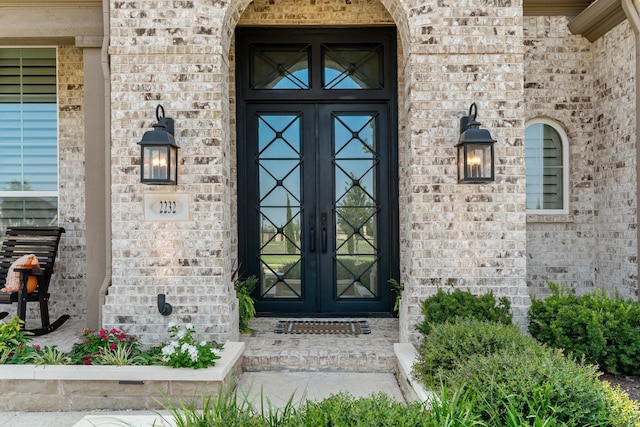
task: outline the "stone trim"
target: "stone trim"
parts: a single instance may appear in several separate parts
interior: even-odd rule
[[[569,28],[572,34],[577,35],[582,35],[587,38],[590,42],[593,42],[608,32],[613,28],[625,20],[626,16],[622,8],[621,0],[597,0],[575,18],[569,24]]]
[[[79,411],[104,409],[117,410],[145,410],[162,409],[166,402],[172,405],[190,402],[197,406],[203,403],[193,396],[214,395],[235,387],[242,373],[241,366],[245,343],[239,342],[227,342],[214,366],[204,369],[175,368],[164,366],[54,365],[0,365],[0,387],[7,392],[0,396],[0,411]],[[32,397],[37,388],[37,398]]]

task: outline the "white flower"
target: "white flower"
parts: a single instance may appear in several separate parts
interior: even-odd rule
[[[162,348],[162,354],[165,356],[170,356],[174,354],[175,352],[175,347],[171,346],[172,345],[167,345]]]
[[[169,322],[167,327],[169,330],[177,325],[176,324],[176,323],[172,321],[170,322]]]
[[[203,347],[208,345],[208,343],[204,340],[200,342],[200,346],[204,346]]]
[[[177,332],[176,336],[179,340],[180,339],[184,338],[188,331],[181,329]]]
[[[196,348],[194,347],[192,347],[189,352],[191,360],[194,362],[197,362],[198,360],[198,352]]]
[[[213,354],[218,355],[220,353],[220,349],[216,348],[211,347],[213,348],[210,349]]]
[[[187,330],[192,330],[194,329],[194,325],[191,323],[187,323],[186,326],[185,326]]]

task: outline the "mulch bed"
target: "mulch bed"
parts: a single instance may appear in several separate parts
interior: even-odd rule
[[[620,375],[616,376],[608,374],[603,374],[600,378],[601,380],[609,382],[612,386],[619,386],[621,390],[625,391],[629,396],[633,400],[640,402],[640,377],[636,376],[624,375]]]

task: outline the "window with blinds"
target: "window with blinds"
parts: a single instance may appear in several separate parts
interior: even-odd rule
[[[57,93],[56,88],[56,48],[0,48],[0,223],[2,230],[8,225],[44,225],[57,223],[58,195]]]
[[[565,152],[567,143],[566,138],[556,127],[546,122],[533,122],[526,127],[525,134],[526,197],[526,207],[528,211],[560,211],[566,209],[565,186],[566,157]]]

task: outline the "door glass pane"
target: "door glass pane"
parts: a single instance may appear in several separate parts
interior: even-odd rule
[[[261,298],[291,298],[302,299],[302,256],[301,233],[302,204],[301,183],[302,172],[301,161],[301,136],[302,117],[297,114],[261,114],[258,118],[258,144],[259,152],[256,160],[259,173],[258,193],[260,197],[258,208],[260,215],[260,249],[259,253],[261,269],[260,294]]]
[[[335,224],[335,249],[336,286],[335,293],[339,299],[348,298],[378,298],[378,289],[377,265],[379,257],[376,228],[378,209],[376,193],[376,174],[379,161],[377,151],[375,115],[367,114],[346,115],[342,114],[332,116],[334,151],[333,157],[335,184],[334,194]]]
[[[323,60],[323,89],[378,89],[383,87],[382,59],[383,51],[382,44],[350,45],[325,45],[322,50]]]
[[[309,89],[310,82],[309,63],[309,53],[310,49],[309,45],[284,45],[280,46],[251,44],[252,77],[251,86],[254,89]]]

